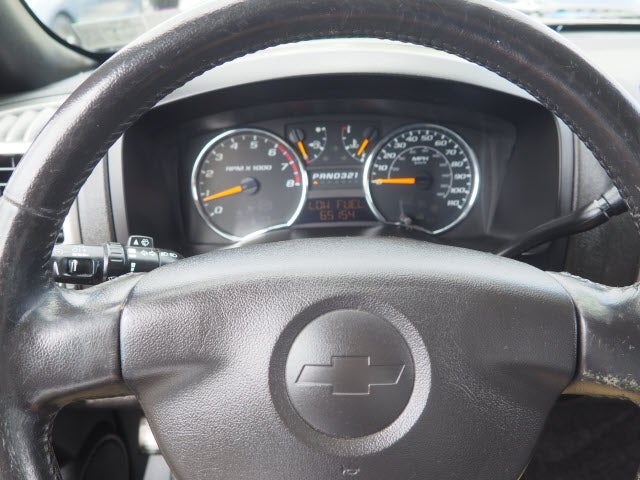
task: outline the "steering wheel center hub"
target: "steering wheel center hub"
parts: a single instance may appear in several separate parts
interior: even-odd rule
[[[295,409],[306,422],[314,428],[328,435],[345,438],[354,438],[376,433],[394,422],[405,408],[411,396],[414,382],[414,363],[408,345],[398,330],[385,320],[373,314],[354,310],[338,310],[324,314],[305,327],[295,339],[288,355],[285,374],[288,395]]]

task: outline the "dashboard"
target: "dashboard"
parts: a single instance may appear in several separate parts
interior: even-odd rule
[[[534,102],[472,86],[442,80],[373,75],[317,75],[262,82],[201,94],[154,109],[123,136],[122,174],[129,230],[153,235],[167,247],[190,254],[239,243],[306,236],[393,234],[490,251],[569,208],[572,162],[560,156],[564,130],[551,114]],[[561,248],[545,247],[530,259],[535,262],[553,263]],[[160,208],[164,215],[149,215]]]
[[[192,195],[201,217],[213,231],[230,240],[239,241],[262,233],[296,224],[339,224],[343,222],[370,222],[375,221],[414,228],[434,234],[449,230],[465,218],[475,202],[480,179],[475,152],[457,133],[444,126],[426,123],[402,125],[380,140],[386,118],[361,116],[341,118],[311,117],[277,127],[285,132],[286,140],[264,129],[240,128],[223,131],[210,140],[198,154],[192,174]]]
[[[65,223],[61,240],[71,244],[101,244],[107,241],[126,242],[129,235],[150,235],[159,248],[174,250],[186,256],[253,243],[317,236],[399,236],[493,252],[531,229],[592,201],[610,186],[608,178],[586,147],[577,141],[565,125],[519,89],[476,66],[430,50],[397,43],[355,39],[347,41],[321,41],[280,47],[224,65],[186,84],[137,121],[108,152],[78,196]],[[565,270],[608,285],[628,285],[636,280],[640,255],[635,227],[624,215],[591,232],[546,244],[528,253],[521,260],[546,270]],[[587,33],[567,35],[606,66],[632,93],[640,97],[640,63],[629,62],[640,40],[640,34]],[[57,107],[87,76],[81,75],[31,94],[0,99],[0,112],[18,126],[18,109],[32,116],[28,127],[35,132],[33,117],[45,121]],[[0,137],[0,189],[32,138],[18,144]],[[297,255],[313,257],[314,251],[299,251]]]
[[[125,243],[129,235],[151,235],[158,246],[189,256],[221,248],[234,248],[246,244],[318,236],[399,236],[494,252],[533,228],[592,201],[609,187],[609,180],[587,148],[575,139],[566,126],[518,87],[481,68],[451,55],[402,43],[365,39],[311,41],[275,47],[222,65],[177,89],[131,126],[105,156],[83,188],[63,227],[65,243],[100,244],[109,240]],[[638,254],[632,222],[621,217],[591,232],[553,242],[529,252],[521,259],[542,269],[565,270],[610,285],[627,285],[635,280]],[[636,44],[640,35],[634,32],[571,33],[567,35],[638,97],[640,70],[627,63],[629,46]],[[9,118],[11,125],[25,124],[29,133],[37,130],[29,118],[45,119],[88,75],[82,74],[32,93],[0,99],[0,114]],[[216,164],[215,155],[220,145],[231,155],[227,142],[235,133],[244,132],[247,152],[264,151],[251,159],[228,157]],[[15,161],[33,139],[25,137],[20,145],[0,137],[0,160]],[[619,255],[602,256],[608,244],[615,244]],[[283,161],[270,161],[269,152],[277,144],[275,155]],[[262,139],[266,144],[253,150],[251,143]],[[206,196],[235,192],[204,202]],[[206,167],[206,158],[213,158],[215,168]],[[270,182],[267,168],[272,168],[274,184]],[[277,171],[286,163],[285,176]]]

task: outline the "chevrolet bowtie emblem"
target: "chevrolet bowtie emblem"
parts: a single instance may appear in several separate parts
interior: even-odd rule
[[[406,365],[371,365],[369,356],[333,356],[330,365],[304,365],[297,378],[296,384],[312,386],[332,386],[332,395],[369,395],[372,386],[389,386],[398,384]]]

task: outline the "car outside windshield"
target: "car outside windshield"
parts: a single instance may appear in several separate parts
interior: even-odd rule
[[[211,0],[25,0],[26,4],[43,25],[56,34],[61,40],[91,52],[111,52],[120,48],[141,34],[175,14]],[[559,26],[636,25],[640,28],[640,0],[498,0],[499,2],[521,11],[549,25]]]

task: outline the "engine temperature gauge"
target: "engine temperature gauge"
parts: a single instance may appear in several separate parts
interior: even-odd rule
[[[341,136],[343,147],[350,157],[360,163],[364,163],[366,157],[373,147],[378,136],[378,131],[376,127],[369,124],[355,122],[357,123],[346,124],[341,126]]]

